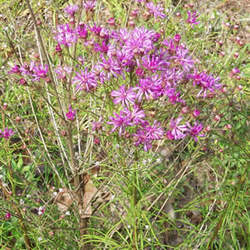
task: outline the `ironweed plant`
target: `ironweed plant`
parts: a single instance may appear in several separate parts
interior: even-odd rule
[[[26,0],[15,7],[29,15],[29,20],[10,18],[12,24],[22,26],[18,32],[12,27],[2,28],[2,34],[13,55],[3,76],[9,80],[1,94],[1,110],[2,118],[0,134],[1,152],[1,188],[3,223],[0,245],[4,248],[25,249],[169,249],[175,247],[182,249],[206,247],[211,249],[215,246],[225,247],[226,241],[217,239],[228,237],[222,225],[234,215],[226,216],[231,211],[245,211],[244,205],[238,209],[232,206],[229,196],[235,201],[241,192],[246,179],[247,170],[242,170],[232,192],[226,192],[227,198],[223,200],[218,190],[226,187],[230,168],[232,161],[229,151],[237,151],[241,166],[246,166],[245,152],[242,148],[245,142],[239,139],[246,130],[246,114],[239,105],[244,99],[244,74],[241,69],[247,47],[240,37],[234,38],[239,27],[234,26],[233,32],[217,15],[221,15],[212,8],[203,15],[198,5],[173,1],[148,1],[144,0],[124,1],[80,1],[67,5],[62,5],[61,1],[56,1],[48,7],[43,6],[46,1],[36,3]],[[233,36],[235,47],[229,58],[221,48],[229,36]],[[31,39],[31,49],[26,51],[21,39]],[[246,246],[234,236],[230,246]],[[239,146],[239,150],[229,145],[228,141],[234,141]],[[234,232],[244,238],[246,234],[244,227],[242,232]],[[223,40],[214,41],[214,37],[221,35]],[[31,27],[26,38],[27,24]],[[241,122],[237,121],[237,115],[241,116]],[[44,13],[40,15],[39,10],[44,8]]]

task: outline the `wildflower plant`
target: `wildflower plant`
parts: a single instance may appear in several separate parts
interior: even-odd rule
[[[132,1],[121,17],[109,14],[104,22],[98,14],[105,4],[100,1],[82,1],[64,6],[62,15],[51,26],[39,25],[31,2],[26,0],[26,5],[32,18],[36,36],[35,56],[22,55],[13,41],[7,40],[17,56],[11,67],[5,71],[16,93],[24,93],[24,100],[22,105],[24,119],[32,119],[32,126],[25,130],[21,117],[14,119],[3,105],[1,109],[3,120],[0,136],[0,143],[4,145],[6,166],[12,191],[2,185],[8,201],[19,202],[21,208],[26,209],[25,203],[36,204],[28,200],[21,200],[13,196],[17,192],[13,181],[15,177],[15,168],[19,169],[28,157],[29,170],[21,173],[31,183],[33,178],[28,171],[42,175],[42,182],[48,182],[53,195],[53,201],[58,204],[58,208],[62,213],[58,222],[63,229],[65,216],[72,216],[72,225],[76,225],[79,233],[78,247],[87,247],[89,242],[98,242],[99,228],[94,236],[95,227],[90,220],[96,211],[92,206],[94,201],[107,201],[102,196],[102,184],[98,191],[92,181],[100,173],[99,185],[107,176],[111,178],[112,174],[122,177],[120,192],[125,187],[129,188],[124,196],[125,212],[120,213],[122,233],[116,225],[114,230],[121,239],[124,250],[130,243],[135,250],[139,245],[138,235],[154,233],[153,222],[138,215],[140,210],[145,210],[145,215],[153,207],[154,202],[145,209],[142,197],[145,190],[152,191],[147,185],[139,184],[139,179],[144,180],[148,183],[155,182],[152,186],[157,190],[157,178],[148,170],[142,170],[141,166],[147,165],[157,166],[162,161],[155,158],[161,147],[174,148],[170,155],[176,155],[176,150],[192,152],[198,158],[205,144],[212,140],[209,125],[218,126],[220,120],[209,115],[215,113],[215,103],[224,102],[227,83],[221,71],[200,64],[199,55],[188,39],[190,34],[200,27],[202,22],[197,11],[183,9],[182,24],[175,27],[166,8],[167,4],[159,1]],[[14,212],[19,218],[26,248],[30,249],[35,245],[42,244],[42,237],[35,243],[30,240],[26,224],[26,218],[19,206],[14,206]],[[49,201],[42,204],[38,200],[35,211],[39,218],[49,218],[46,214],[53,213],[55,208],[49,206]],[[110,229],[105,230],[111,240],[97,247],[118,247]],[[144,238],[143,248],[159,246],[164,247],[155,237],[154,243]],[[234,66],[229,75],[232,80],[239,79],[240,70]],[[15,139],[22,144],[22,153],[18,155],[15,145]],[[5,211],[6,220],[13,220],[13,213]],[[108,206],[111,206],[115,195],[109,194]],[[181,156],[177,155],[171,166],[173,168]],[[191,164],[187,163],[183,169],[183,176]],[[58,200],[62,197],[69,202],[66,205]],[[44,172],[38,167],[40,162],[45,165]],[[60,187],[58,193],[53,190],[52,185]],[[151,225],[141,229],[146,220]],[[155,211],[155,221],[161,215]],[[125,237],[121,236],[127,229],[128,233]],[[160,21],[166,29],[157,25]],[[175,184],[179,185],[179,180],[175,179]],[[171,189],[167,184],[166,192]],[[107,208],[105,204],[102,216]],[[72,207],[73,215],[68,211]],[[26,159],[21,156],[26,153]],[[56,179],[50,182],[49,178]],[[38,114],[39,109],[42,115]]]

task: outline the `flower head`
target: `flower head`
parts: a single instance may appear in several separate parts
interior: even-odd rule
[[[193,80],[193,85],[196,85],[201,87],[202,88],[198,94],[197,96],[199,97],[203,92],[203,98],[207,97],[207,91],[213,92],[216,90],[221,88],[221,84],[219,84],[219,78],[214,78],[213,76],[206,74],[208,73],[202,72],[200,73],[196,73],[189,75],[189,78]]]
[[[62,24],[57,26],[57,31],[55,37],[54,37],[57,41],[59,45],[66,45],[64,46],[69,47],[76,42],[78,38],[77,33],[76,31],[71,28],[69,24]]]
[[[168,130],[166,135],[168,139],[172,140],[176,140],[183,139],[186,135],[187,128],[186,125],[179,125],[179,124],[183,118],[181,117],[176,118],[178,119],[171,119],[170,124],[170,130]]]
[[[188,13],[188,17],[186,21],[187,23],[191,24],[192,29],[193,27],[193,26],[198,24],[201,22],[197,21],[198,16],[199,17],[196,12],[197,11],[192,12],[192,14],[189,10]]]
[[[76,111],[77,110],[72,110],[72,106],[70,104],[69,108],[69,112],[66,113],[66,115],[67,119],[73,121],[75,119]]]
[[[111,96],[114,97],[113,103],[114,102],[116,104],[120,103],[124,106],[129,106],[129,104],[134,104],[134,103],[136,99],[136,93],[134,92],[132,87],[127,89],[125,85],[122,85],[119,90],[115,90],[111,92]]]
[[[76,34],[77,34],[79,38],[84,39],[86,39],[88,35],[88,31],[86,25],[82,23],[81,23],[77,26],[76,30]]]
[[[72,82],[75,84],[76,84],[76,89],[79,90],[86,90],[88,92],[93,89],[97,87],[98,84],[96,80],[95,75],[93,72],[88,72],[88,70],[89,69],[85,68],[85,71],[81,70],[81,73],[76,72],[76,76],[74,77]]]
[[[198,141],[198,136],[202,137],[205,135],[201,134],[202,129],[203,131],[203,126],[200,122],[200,124],[196,121],[194,125],[195,126],[191,126],[189,122],[186,123],[187,128],[187,132],[193,137],[195,141]]]
[[[88,10],[91,11],[95,8],[96,4],[96,1],[92,0],[88,0],[83,2],[83,7],[84,7],[87,12]]]
[[[6,139],[6,140],[9,139],[13,134],[14,136],[14,131],[11,129],[6,128],[2,131],[1,129],[0,132],[0,138],[2,138],[2,137]]]
[[[151,14],[154,15],[155,18],[159,17],[163,19],[164,18],[167,16],[163,13],[164,8],[160,5],[162,4],[154,5],[154,3],[152,2],[150,2],[146,4],[146,6]]]
[[[45,66],[40,65],[36,65],[35,67],[34,65],[33,71],[33,75],[32,73],[33,79],[33,81],[40,81],[41,78],[43,78],[43,79],[47,77],[48,71],[48,65],[43,65]]]
[[[69,16],[74,17],[75,14],[78,10],[78,5],[71,5],[67,6],[64,10],[64,12],[68,14]]]
[[[152,144],[153,140],[158,140],[162,139],[163,135],[164,135],[164,131],[159,122],[155,121],[154,122],[152,126],[147,122],[145,122],[142,126],[142,128],[138,129],[134,135],[135,141],[135,145],[138,146],[141,144],[145,145],[144,146],[144,150],[147,151],[152,147]]]
[[[8,221],[10,219],[12,215],[10,214],[12,213],[7,212],[5,215],[5,217]]]
[[[126,107],[125,109],[120,111],[120,114],[114,113],[114,117],[109,117],[110,121],[106,123],[114,126],[111,132],[113,132],[117,129],[119,129],[119,135],[120,135],[124,132],[126,127],[131,126],[133,126],[133,122],[132,118],[131,113]]]
[[[56,74],[58,79],[65,79],[66,77],[66,75],[68,75],[72,72],[72,68],[67,66],[61,67],[63,66],[59,66],[54,70]]]
[[[12,70],[8,71],[8,74],[16,74],[20,73],[20,66],[19,65],[15,65],[10,69]]]

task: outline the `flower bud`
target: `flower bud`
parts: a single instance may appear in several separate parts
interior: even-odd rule
[[[5,215],[6,220],[9,220],[11,217],[11,215],[8,211]]]
[[[100,143],[100,139],[97,137],[94,138],[94,143],[97,145],[101,144]]]
[[[238,26],[237,24],[233,26],[233,29],[238,30],[239,28],[239,24]]]
[[[128,22],[128,25],[131,27],[135,27],[135,25],[134,20],[133,22],[132,20]]]
[[[115,26],[115,19],[112,17],[108,19],[107,22],[109,25],[114,26]]]
[[[234,57],[237,58],[238,58],[239,54],[237,51],[235,54],[234,52]]]
[[[216,115],[214,118],[215,121],[220,121],[221,118],[220,115]]]
[[[62,136],[66,136],[67,134],[68,133],[64,130],[62,130],[61,133]]]
[[[15,120],[18,124],[21,120],[21,117],[17,116],[15,119]]]
[[[20,86],[21,85],[25,85],[27,83],[25,79],[23,78],[22,77],[19,81]]]
[[[193,115],[194,117],[198,117],[199,116],[201,112],[197,109],[193,111]]]
[[[177,12],[176,15],[178,18],[181,17],[181,13],[179,12]]]
[[[231,130],[232,126],[231,124],[226,124],[225,127],[226,130]]]
[[[207,132],[211,131],[211,127],[209,126],[208,125],[205,129],[206,133]]]
[[[181,110],[182,115],[183,114],[187,114],[189,112],[189,108],[186,106],[184,106]]]
[[[3,104],[3,109],[6,110],[8,106],[8,104],[6,103]]]

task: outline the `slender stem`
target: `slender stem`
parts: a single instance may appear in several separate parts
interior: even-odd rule
[[[62,114],[63,117],[63,109],[62,104],[60,100],[55,81],[52,71],[49,59],[47,54],[45,48],[40,32],[39,28],[38,28],[35,16],[29,0],[25,0],[29,9],[35,27],[36,33],[37,31],[37,36],[45,61],[48,66],[48,68],[49,76],[53,85],[55,92],[58,104],[59,104]]]

